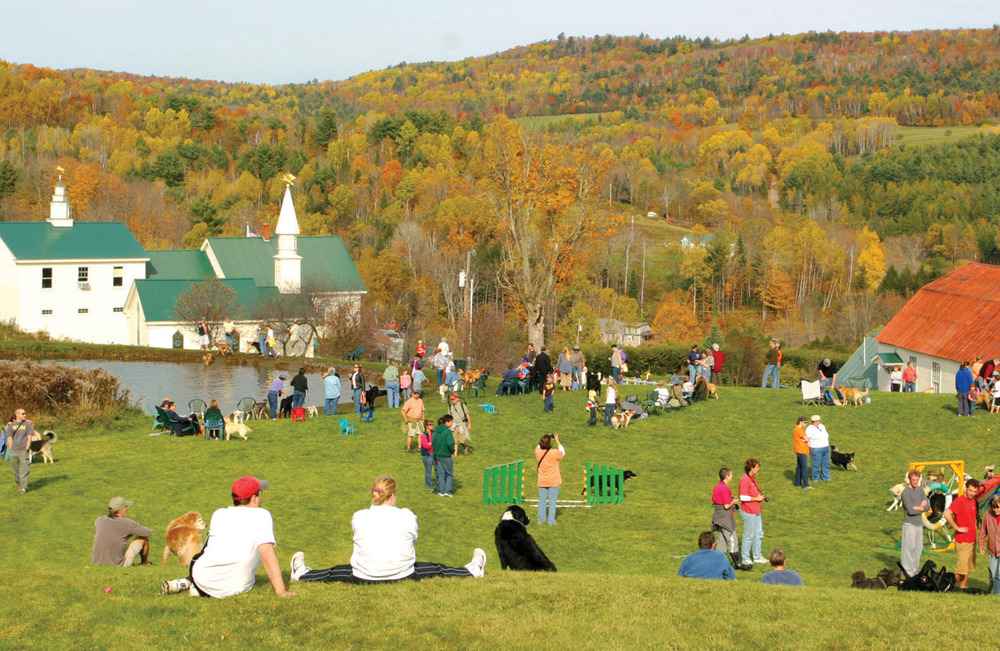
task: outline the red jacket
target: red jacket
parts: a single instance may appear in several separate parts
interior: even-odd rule
[[[714,363],[712,371],[716,373],[721,373],[723,365],[725,358],[725,352],[721,351],[713,351],[712,355],[713,357]]]

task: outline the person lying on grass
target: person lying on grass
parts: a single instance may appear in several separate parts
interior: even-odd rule
[[[305,564],[304,551],[296,552],[291,559],[291,581],[307,581],[365,583],[374,583],[409,579],[418,580],[431,577],[483,577],[487,554],[479,547],[474,550],[472,561],[462,568],[449,567],[435,563],[417,561],[414,543],[418,535],[417,518],[409,509],[396,507],[397,483],[392,477],[382,476],[376,479],[371,489],[371,507],[356,512],[352,519],[354,549],[350,564],[339,565],[323,570],[313,570]]]
[[[161,582],[161,590],[164,595],[188,591],[190,595],[223,598],[249,591],[254,587],[256,570],[262,563],[276,596],[282,597],[294,595],[286,589],[275,552],[275,539],[271,514],[261,507],[263,490],[269,488],[269,482],[245,475],[234,482],[231,489],[233,506],[216,510],[211,519],[208,538],[202,550],[191,559],[188,578]]]

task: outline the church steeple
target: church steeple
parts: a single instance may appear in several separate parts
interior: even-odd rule
[[[60,173],[50,205],[50,215],[48,222],[56,227],[73,227],[73,222],[71,214],[71,209],[66,192],[66,187],[62,181],[62,175]],[[60,172],[63,170],[58,168]]]
[[[274,256],[275,264],[275,284],[281,293],[299,293],[301,285],[301,264],[302,258],[297,253],[297,239],[300,232],[290,189],[290,175],[286,175],[287,184],[281,207],[278,221],[275,230],[278,241],[278,253]]]

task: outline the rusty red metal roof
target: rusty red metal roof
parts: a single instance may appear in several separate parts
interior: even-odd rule
[[[937,357],[957,361],[972,361],[980,354],[987,358],[1000,356],[1000,330],[995,325],[1000,317],[1000,266],[971,262],[921,288],[916,293],[875,338],[878,342]]]

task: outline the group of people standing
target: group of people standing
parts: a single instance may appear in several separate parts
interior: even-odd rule
[[[714,343],[709,350],[701,351],[697,345],[693,345],[687,356],[689,378],[692,383],[696,382],[698,377],[702,377],[708,382],[721,385],[721,375],[725,358],[725,353],[721,351],[718,343]]]

